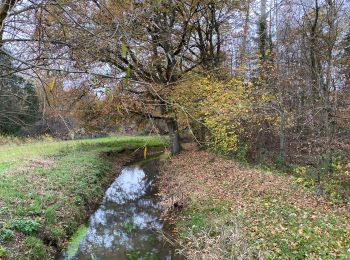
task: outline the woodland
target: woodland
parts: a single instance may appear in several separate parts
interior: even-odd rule
[[[56,0],[0,0],[0,191],[0,259],[53,259],[92,210],[85,205],[95,205],[112,178],[106,173],[114,167],[110,157],[105,165],[100,160],[101,153],[115,154],[113,149],[135,149],[142,146],[147,154],[147,146],[166,146],[169,157],[161,168],[158,189],[167,198],[164,202],[166,219],[175,225],[174,238],[181,254],[188,259],[349,259],[350,253],[350,0]],[[59,193],[47,189],[49,183],[62,185],[61,203],[49,201]],[[65,208],[62,202],[72,203],[71,192],[86,202],[74,209]],[[99,181],[94,182],[78,170],[82,168]],[[69,177],[70,166],[77,175]],[[137,257],[128,259],[159,259]],[[73,224],[66,226],[69,217]]]

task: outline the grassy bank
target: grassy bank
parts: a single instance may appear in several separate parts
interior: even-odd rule
[[[140,148],[145,145],[152,146],[164,145],[165,140],[158,137],[109,137],[89,140],[39,142],[20,145],[8,144],[0,146],[0,258],[19,259],[46,259],[53,258],[64,244],[69,236],[84,222],[94,206],[100,201],[106,187],[114,178],[119,168],[126,159],[122,154],[117,153],[123,150]]]
[[[316,198],[312,192],[299,183],[295,182],[293,177],[255,169],[224,158],[210,152],[191,149],[173,158],[164,167],[160,184],[162,192],[167,195],[168,199],[165,203],[169,210],[169,216],[173,219],[178,231],[178,240],[189,259],[340,259],[350,259],[350,211],[349,204],[345,202],[337,204],[326,198]],[[185,206],[174,207],[174,203]]]

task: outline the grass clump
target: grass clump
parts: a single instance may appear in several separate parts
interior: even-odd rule
[[[199,201],[193,197],[190,202],[182,213],[176,224],[177,231],[179,229],[180,243],[185,249],[186,254],[189,259],[248,259],[252,254],[248,247],[243,235],[240,225],[241,221],[239,217],[233,214],[229,201],[213,201],[212,199],[208,198]]]
[[[132,233],[132,231],[134,231],[137,227],[135,223],[134,222],[133,218],[131,218],[127,220],[123,225],[124,230],[128,233]]]
[[[24,244],[26,248],[28,258],[33,259],[47,259],[47,256],[45,247],[42,241],[38,238],[31,236],[30,236],[25,239]]]
[[[1,229],[0,232],[0,242],[6,242],[12,240],[12,239],[14,235],[13,231],[9,229]]]
[[[0,247],[0,258],[4,258],[8,256],[8,253],[5,247],[1,246]]]

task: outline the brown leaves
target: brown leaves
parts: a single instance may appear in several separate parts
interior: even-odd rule
[[[276,256],[286,254],[280,243],[287,241],[289,249],[298,250],[303,254],[303,245],[299,244],[299,239],[306,240],[311,244],[321,248],[329,246],[327,236],[331,236],[336,229],[344,230],[348,209],[332,205],[329,201],[316,199],[313,194],[292,183],[288,176],[280,176],[270,172],[261,171],[224,158],[210,152],[197,150],[185,147],[185,151],[172,159],[163,168],[160,182],[161,192],[167,195],[167,199],[164,204],[170,208],[175,198],[182,198],[188,202],[194,201],[199,205],[197,210],[201,210],[201,205],[209,200],[216,204],[225,201],[229,203],[229,208],[233,218],[238,214],[243,214],[245,223],[244,230],[248,239],[254,242],[258,239],[261,247],[259,250],[266,251]],[[338,244],[329,252],[338,255],[343,251],[345,241],[340,238],[333,238]],[[187,245],[186,249],[189,255],[196,255],[194,245]],[[333,217],[333,212],[338,221],[329,226],[329,222]],[[176,224],[183,216],[178,214],[175,219]],[[192,236],[194,244],[199,238]],[[310,251],[304,254],[318,254]],[[319,228],[319,223],[327,223]],[[324,241],[317,236],[325,237]]]

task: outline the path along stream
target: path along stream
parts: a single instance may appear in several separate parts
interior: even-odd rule
[[[112,259],[163,260],[161,259],[171,260],[184,259],[175,253],[175,249],[164,236],[170,237],[171,233],[160,219],[162,208],[160,205],[160,197],[156,195],[157,189],[154,183],[158,173],[158,159],[149,159],[124,167],[119,175],[107,190],[100,206],[90,218],[88,225],[84,232],[86,232],[78,242],[79,246],[75,250],[69,249],[63,255],[62,259]]]

